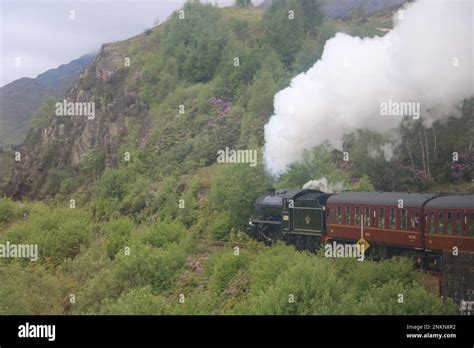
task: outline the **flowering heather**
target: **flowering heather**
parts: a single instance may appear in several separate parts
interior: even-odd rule
[[[434,180],[431,174],[425,171],[421,170],[414,169],[406,165],[400,164],[397,171],[398,175],[397,178],[398,184],[405,190],[415,190],[422,191],[426,190],[429,186]]]
[[[425,184],[429,183],[433,181],[433,178],[431,174],[426,172],[427,171],[419,170],[415,170],[413,174],[414,182],[417,183],[421,184]]]
[[[467,150],[459,155],[458,161],[452,161],[450,165],[451,171],[451,176],[456,179],[467,178],[474,169],[474,151],[470,150]]]
[[[212,105],[218,108],[217,114],[219,118],[224,117],[229,111],[231,106],[229,102],[223,99],[214,97],[211,97],[208,102]]]

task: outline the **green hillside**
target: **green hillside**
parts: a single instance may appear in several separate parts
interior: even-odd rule
[[[356,165],[347,166],[338,159],[341,152],[325,144],[308,152],[304,161],[295,164],[278,180],[267,175],[262,157],[263,129],[273,112],[273,95],[289,84],[291,78],[312,66],[321,56],[325,41],[340,31],[363,37],[381,35],[391,26],[391,13],[383,12],[367,16],[356,13],[347,20],[323,18],[313,1],[276,2],[265,11],[251,7],[219,8],[194,2],[183,5],[184,12],[176,11],[166,22],[125,41],[104,45],[95,62],[68,93],[68,100],[95,101],[96,115],[92,122],[83,117],[59,117],[54,115],[54,100],[45,101],[35,114],[29,133],[21,149],[7,150],[1,156],[0,187],[7,198],[0,200],[0,241],[38,243],[41,257],[37,262],[0,258],[0,314],[415,314],[440,314],[456,312],[452,302],[442,302],[431,292],[409,260],[395,259],[382,262],[328,259],[322,254],[303,253],[283,244],[270,248],[248,240],[244,232],[255,200],[268,186],[299,187],[309,180],[323,177],[362,190],[432,189],[443,186],[472,191],[471,176],[474,165],[469,146],[473,128],[459,126],[472,121],[472,101],[466,101],[462,118],[436,125],[439,133],[460,132],[453,141],[437,142],[441,152],[463,149],[462,160],[473,166],[459,170],[434,157],[428,170],[426,157],[409,141],[407,148],[396,148],[394,157],[388,161],[380,152],[370,157],[367,150],[382,143],[382,134],[359,130],[347,135],[343,146],[352,148],[357,157]],[[257,150],[258,165],[216,163],[217,152],[226,148]],[[429,143],[435,133],[420,124],[401,129],[405,138],[421,131]],[[221,250],[201,242],[209,239],[247,243],[238,252],[229,244]],[[286,20],[289,7],[295,11],[295,20]],[[23,160],[14,164],[14,151],[20,151]],[[409,155],[413,162],[404,164]],[[400,304],[399,293],[406,299]]]

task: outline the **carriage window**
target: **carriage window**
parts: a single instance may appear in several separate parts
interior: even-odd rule
[[[438,212],[438,232],[439,234],[443,234],[443,226],[444,228],[443,223],[444,225],[443,220],[443,212]]]
[[[354,225],[356,226],[360,226],[360,208],[358,207],[356,207],[355,210]]]
[[[379,225],[377,225],[381,228],[385,228],[385,221],[384,208],[380,208],[379,211]]]
[[[448,235],[451,235],[452,233],[452,214],[449,210],[447,213],[447,220],[446,231]]]
[[[341,207],[339,206],[337,206],[337,210],[336,215],[337,223],[340,224],[341,224],[342,220],[342,218]]]
[[[429,224],[428,222],[429,227],[429,231],[431,234],[435,233],[434,228],[434,212],[430,212],[429,219]]]
[[[407,225],[406,222],[407,220],[406,211],[405,209],[401,209],[400,214],[400,228],[402,229],[406,229]]]
[[[411,226],[414,231],[419,231],[420,220],[420,216],[419,213],[416,213],[416,215],[414,210],[410,210],[410,220]],[[427,219],[427,217],[425,217],[425,222]]]
[[[470,218],[469,225],[467,229],[469,233],[469,235],[474,237],[474,212],[471,212],[470,214]]]
[[[366,226],[370,227],[370,208],[368,207],[365,208],[364,222],[364,226]]]
[[[351,223],[351,208],[347,206],[345,208],[345,223],[348,225],[352,224]]]
[[[462,233],[462,216],[460,211],[456,212],[455,230],[455,234],[457,235],[461,235]]]
[[[395,223],[396,219],[395,221],[396,216],[395,213],[395,209],[391,208],[393,209],[390,209],[389,225],[390,229],[395,229],[396,225]]]

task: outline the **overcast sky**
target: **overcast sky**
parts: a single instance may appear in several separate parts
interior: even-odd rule
[[[162,22],[175,10],[181,7],[186,0],[141,0],[137,1],[111,0],[0,0],[0,42],[1,46],[0,63],[0,87],[22,77],[35,77],[39,74],[98,49],[104,43],[122,40],[141,33],[146,28],[152,27],[154,22],[158,17]],[[218,0],[219,7],[234,4],[234,0]],[[213,4],[216,0],[202,0]],[[254,0],[253,4],[258,4],[262,0]]]

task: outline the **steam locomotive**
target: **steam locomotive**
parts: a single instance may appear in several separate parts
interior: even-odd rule
[[[418,193],[386,192],[366,192],[344,191],[331,194],[311,189],[303,189],[290,191],[269,189],[265,194],[257,199],[255,205],[255,217],[249,220],[249,231],[257,239],[271,244],[277,240],[284,240],[300,249],[316,250],[323,244],[331,241],[345,244],[352,243],[361,243],[365,245],[366,253],[376,259],[400,255],[414,257],[421,266],[429,268],[439,266],[443,261],[443,254],[450,253],[467,252],[474,256],[474,194]]]

